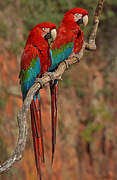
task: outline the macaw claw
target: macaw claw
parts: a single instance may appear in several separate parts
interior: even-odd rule
[[[54,74],[53,72],[46,72],[46,74],[45,72],[43,76],[49,76],[51,80],[52,84],[54,84],[54,79],[55,81]]]

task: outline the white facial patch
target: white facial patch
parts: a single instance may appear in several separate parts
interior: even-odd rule
[[[42,28],[43,31],[47,33],[49,33],[50,29],[51,28]]]
[[[48,33],[50,32],[50,28],[42,28],[43,31],[42,34],[43,37]]]
[[[74,18],[75,22],[76,22],[82,18],[82,14],[80,14],[76,13],[74,16]]]

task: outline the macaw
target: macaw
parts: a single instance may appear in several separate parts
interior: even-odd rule
[[[80,24],[82,24],[85,26],[87,25],[88,21],[88,13],[85,9],[79,8],[73,8],[65,13],[64,17],[57,31],[57,36],[52,46],[50,51],[51,55],[51,65],[48,71],[51,72],[56,69],[56,68],[60,62],[64,61],[66,59],[70,56],[74,56],[74,54],[78,54],[80,51],[82,47],[83,43],[83,32],[80,28]],[[56,79],[54,82],[55,83],[50,83],[51,95],[51,103],[52,121],[52,163],[53,161],[55,149],[56,139],[56,129],[57,111],[57,99],[58,83]]]
[[[37,77],[41,78],[43,74],[48,72],[51,76],[53,71],[57,68],[58,64],[66,59],[71,55],[77,54],[81,50],[83,43],[83,33],[80,28],[80,24],[86,25],[88,22],[88,13],[86,10],[79,8],[75,8],[70,10],[65,14],[63,19],[58,29],[56,38],[56,26],[51,23],[42,23],[36,26],[30,31],[26,44],[21,60],[21,65],[20,80],[22,93],[23,97],[23,102],[25,99],[29,89],[34,83]],[[39,90],[35,95],[30,107],[31,113],[32,132],[33,136],[33,140],[35,156],[37,171],[40,175],[40,156],[43,163],[44,161],[44,149],[43,144],[42,127],[40,107],[40,103]],[[59,81],[55,80],[50,82],[51,98],[51,102],[52,124],[52,162],[53,162],[56,140],[56,132],[57,110],[57,104],[58,86],[58,82]],[[54,41],[50,49],[49,45],[47,40],[50,38],[50,31]]]
[[[21,89],[23,97],[23,101],[24,101],[29,90],[34,83],[37,77],[41,77],[45,72],[47,72],[51,64],[50,45],[49,47],[48,39],[52,37],[54,41],[56,34],[56,25],[52,23],[41,23],[37,25],[29,32],[29,35],[27,39],[26,45],[23,52],[21,59],[21,69],[19,77],[20,79]],[[41,180],[40,162],[40,158],[43,163],[44,161],[44,147],[43,142],[42,125],[41,116],[40,103],[39,90],[35,95],[30,106],[31,116],[32,133],[35,157],[37,172]]]

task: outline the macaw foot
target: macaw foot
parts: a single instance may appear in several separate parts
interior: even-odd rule
[[[80,53],[76,54],[74,52],[68,57],[71,58],[77,58],[78,59],[77,61],[79,64],[80,60],[79,58],[79,54]]]
[[[69,69],[70,65],[68,61],[66,60],[62,61],[65,63],[67,71]]]
[[[44,86],[44,83],[42,82],[41,78],[39,78],[37,77],[35,81],[35,83],[40,83],[41,88],[45,87]]]
[[[52,72],[46,72],[46,74],[45,72],[43,76],[49,76],[51,80],[52,84],[54,84],[54,79],[55,81],[54,77],[54,73]]]

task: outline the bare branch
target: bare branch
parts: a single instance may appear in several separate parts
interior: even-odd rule
[[[22,153],[23,153],[26,142],[28,129],[27,118],[28,107],[27,109],[24,104],[22,108],[22,109],[19,113],[17,119],[18,120],[19,132],[18,142],[15,149],[14,153],[10,156],[10,158],[1,165],[0,166],[0,173],[7,171],[10,167],[11,169],[11,165],[12,167],[14,163],[18,161],[22,158]]]
[[[98,27],[99,23],[100,17],[102,10],[104,2],[104,0],[99,0],[97,5],[94,17],[93,24],[89,38],[89,46],[92,45],[90,46],[95,48],[93,49],[96,49],[96,46],[95,41]],[[90,50],[90,47],[89,48]]]
[[[41,88],[41,84],[39,82],[35,82],[35,83],[30,89],[24,102],[22,109],[19,113],[17,118],[18,122],[19,130],[19,136],[17,144],[15,150],[8,160],[7,160],[2,164],[0,166],[0,173],[7,171],[12,166],[18,161],[22,158],[22,156],[25,146],[27,137],[28,127],[27,120],[26,122],[29,107],[33,98],[33,97],[37,91],[37,90]],[[89,43],[84,42],[83,46],[79,54],[75,56],[73,54],[73,57],[70,56],[66,61],[69,66],[78,62],[83,57],[84,51],[85,49],[92,50],[96,49],[95,40],[97,32],[97,30],[102,9],[104,0],[99,0],[98,3],[97,7],[95,12],[94,21],[91,33],[89,37]],[[61,62],[56,71],[53,73],[53,77],[54,79],[58,79],[60,80],[62,75],[68,67],[67,66],[65,62]],[[45,86],[47,84],[52,80],[51,77],[48,75],[46,75],[41,78],[41,80]]]

